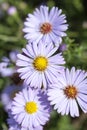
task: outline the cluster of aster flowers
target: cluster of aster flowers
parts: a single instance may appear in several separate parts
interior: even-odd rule
[[[62,42],[62,38],[67,35],[65,31],[68,29],[68,25],[66,19],[66,15],[62,14],[62,10],[57,8],[58,7],[53,7],[49,11],[49,7],[45,6],[40,6],[40,9],[36,8],[33,14],[29,14],[24,23],[24,27],[23,32],[26,33],[24,37],[28,40],[27,41],[26,47],[22,49],[22,53],[17,54],[16,67],[17,65],[17,72],[19,73],[19,77],[21,78],[23,82],[23,86],[18,91],[12,99],[10,103],[10,107],[7,108],[8,114],[9,114],[9,118],[7,121],[9,126],[9,130],[43,130],[44,125],[49,121],[52,109],[56,109],[58,113],[61,113],[61,115],[69,115],[72,117],[78,117],[79,115],[79,106],[85,114],[86,112],[87,114],[87,73],[83,70],[77,69],[73,66],[70,70],[64,66],[66,62],[65,61],[62,52],[58,52],[58,50]],[[2,96],[2,99],[4,99],[4,96]]]

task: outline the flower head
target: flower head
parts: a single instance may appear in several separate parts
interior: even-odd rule
[[[0,76],[4,77],[11,76],[15,73],[15,69],[13,68],[8,67],[9,65],[9,63],[5,62],[0,62]]]
[[[32,13],[34,14],[28,14],[28,18],[26,18],[26,22],[24,22],[25,28],[24,26],[23,32],[25,32],[26,33],[24,37],[31,42],[38,43],[40,40],[44,42],[44,43],[48,43],[52,42],[56,44],[57,45],[59,45],[62,41],[62,37],[66,36],[65,30],[66,31],[68,27],[69,26],[65,23],[67,22],[66,20],[66,16],[63,14],[61,14],[62,10],[57,8],[58,7],[53,7],[49,12],[49,8],[46,6],[40,6],[40,9],[35,8],[37,9]]]
[[[18,54],[18,51],[17,50],[14,50],[9,53],[9,58],[5,56],[3,56],[1,60],[3,61],[1,62],[0,63],[0,76],[4,77],[11,76],[15,73],[16,73],[16,69],[15,67],[16,57],[17,59],[16,55]]]
[[[18,70],[16,70],[20,73],[20,77],[26,80],[24,80],[27,85],[30,84],[31,87],[37,88],[41,88],[43,86],[46,90],[48,82],[51,82],[56,76],[59,73],[65,68],[62,66],[65,62],[63,57],[61,53],[60,53],[53,55],[56,51],[57,49],[57,47],[53,48],[50,43],[48,46],[45,46],[45,45],[41,43],[41,44],[34,46],[36,45],[32,45],[30,44],[26,45],[26,50],[24,47],[23,50],[23,54],[19,54],[17,55],[18,59],[16,65],[18,66]]]
[[[17,12],[17,10],[15,6],[10,6],[7,11],[8,14],[11,15],[15,15]]]
[[[5,110],[8,111],[11,109],[11,103],[13,99],[19,91],[23,89],[24,86],[22,85],[18,86],[14,85],[10,85],[6,86],[3,90],[1,94],[1,100]]]
[[[15,63],[17,59],[18,50],[14,50],[10,52],[9,55],[10,61],[13,63]]]
[[[86,76],[87,78],[87,73],[85,71],[79,70],[75,70],[75,69],[73,66],[70,72],[69,69],[66,69],[62,74],[61,73],[59,78],[54,81],[55,82],[49,85],[50,87],[48,91],[48,94],[49,98],[48,98],[52,105],[54,105],[54,109],[57,109],[57,112],[62,114],[62,115],[66,114],[67,116],[70,112],[70,114],[72,117],[79,116],[79,113],[78,104],[80,107],[83,111],[83,112],[87,112],[87,80]]]
[[[39,90],[33,89],[29,87],[28,88],[24,88],[21,92],[18,93],[20,94],[17,94],[12,103],[12,113],[13,117],[20,126],[21,124],[21,127],[23,127],[27,129],[32,130],[32,128],[39,127],[37,126],[43,125],[41,126],[45,125],[48,120],[49,120],[51,108],[47,99],[47,95],[44,93],[43,93]]]
[[[61,43],[63,44],[60,44],[59,48],[59,52],[63,52],[67,50],[68,49],[66,44],[65,43]]]

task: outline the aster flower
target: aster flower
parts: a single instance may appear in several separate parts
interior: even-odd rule
[[[64,43],[62,43],[59,47],[59,52],[63,52],[67,50],[68,49],[66,44]]]
[[[27,87],[22,90],[22,91],[17,94],[12,103],[12,109],[11,109],[13,117],[18,124],[22,126],[20,127],[23,127],[29,130],[33,130],[32,129],[42,125],[42,126],[45,125],[48,120],[49,120],[51,108],[47,99],[47,95],[46,94],[41,92],[40,90],[36,89],[36,90],[29,87],[27,89]]]
[[[51,105],[54,105],[54,109],[57,109],[57,112],[62,114],[62,115],[66,114],[67,116],[70,112],[70,114],[72,117],[79,116],[79,112],[78,105],[79,105],[83,112],[86,113],[87,111],[87,80],[86,76],[87,78],[87,73],[85,71],[79,70],[75,70],[75,66],[74,68],[73,66],[70,72],[69,69],[66,69],[64,73],[59,75],[61,76],[59,77],[54,81],[55,82],[49,85],[50,87],[48,91],[48,96],[49,96],[48,100],[50,101]]]
[[[46,6],[40,6],[40,9],[36,8],[34,12],[32,13],[34,14],[28,14],[28,17],[26,18],[26,22],[24,22],[25,28],[24,26],[23,32],[25,32],[26,33],[24,37],[31,42],[38,43],[41,39],[44,43],[48,43],[52,42],[56,44],[57,45],[59,45],[62,41],[62,37],[66,36],[65,30],[66,31],[68,27],[67,23],[66,25],[67,20],[66,22],[66,16],[64,14],[60,14],[62,13],[62,10],[57,8],[58,7],[52,7],[52,8],[49,12],[49,8]]]
[[[9,57],[4,56],[2,57],[2,61],[8,63],[15,63],[17,58],[18,51],[16,50],[14,50],[9,53]]]
[[[5,56],[3,56],[1,60],[3,61],[1,62],[0,63],[0,76],[4,77],[11,76],[16,72],[16,69],[14,65],[16,61],[17,56],[16,58],[16,56],[18,52],[17,50],[14,50],[9,53],[9,58]]]
[[[8,67],[9,63],[4,62],[0,62],[0,76],[4,77],[11,76],[13,76],[11,75],[16,72],[15,71],[13,68],[10,68]]]
[[[17,10],[15,6],[10,6],[7,11],[8,15],[15,15],[17,12]]]
[[[8,117],[7,121],[9,128],[8,130],[30,130],[23,127],[20,127],[22,126],[18,124],[13,117],[11,113],[12,112],[7,113],[9,114],[9,119]],[[43,127],[42,126],[38,126],[31,129],[32,130],[43,130]]]
[[[18,59],[16,64],[18,67],[18,73],[20,73],[20,77],[26,80],[24,80],[27,85],[30,84],[31,87],[38,88],[36,87],[41,88],[43,86],[46,90],[47,86],[47,83],[53,81],[57,74],[58,75],[62,70],[63,72],[64,67],[62,66],[65,62],[63,57],[61,53],[53,55],[56,52],[57,48],[58,47],[52,48],[51,44],[50,44],[47,46],[45,46],[45,45],[41,43],[41,44],[34,46],[36,45],[32,45],[30,44],[26,45],[26,48],[27,49],[23,48],[23,54],[19,54],[17,55]]]
[[[18,50],[14,50],[10,52],[9,55],[10,61],[13,63],[15,63],[17,59]]]
[[[1,94],[1,101],[3,105],[5,110],[8,112],[11,108],[11,103],[13,98],[15,97],[16,93],[17,93],[25,87],[22,85],[19,86],[15,85],[9,85],[7,86],[3,89],[3,90]]]

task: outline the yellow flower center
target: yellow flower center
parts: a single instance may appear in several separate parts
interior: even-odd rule
[[[52,25],[51,24],[46,22],[45,24],[44,22],[40,28],[40,31],[42,34],[46,34],[51,32],[52,30]]]
[[[29,102],[27,102],[25,106],[25,109],[27,113],[32,114],[36,112],[37,112],[38,108],[37,104],[33,101]]]
[[[48,62],[47,58],[46,58],[42,56],[39,56],[35,58],[33,64],[34,68],[39,71],[43,71],[47,68]]]
[[[77,91],[76,87],[72,86],[69,86],[65,88],[64,91],[65,95],[69,98],[76,98],[77,92]]]

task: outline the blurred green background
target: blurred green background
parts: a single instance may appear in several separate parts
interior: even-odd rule
[[[25,46],[27,42],[24,38],[23,35],[24,37],[23,31],[22,33],[23,23],[28,13],[32,13],[35,8],[40,6],[41,4],[45,5],[45,4],[49,6],[51,8],[52,6],[56,6],[63,10],[63,13],[65,13],[67,17],[68,25],[69,23],[69,28],[67,32],[67,37],[65,38],[63,38],[63,43],[65,43],[67,47],[67,50],[63,51],[63,54],[65,58],[66,62],[66,66],[70,68],[73,66],[74,66],[81,69],[87,70],[87,0],[0,0],[0,61],[3,56],[8,56],[10,51],[16,49],[21,51],[21,48]],[[45,130],[87,130],[87,114],[85,114],[82,112],[80,112],[80,117],[78,118],[72,118],[69,116],[63,116],[59,115],[54,111],[53,113],[52,111],[51,119],[47,124],[44,129]],[[2,103],[0,103],[0,130],[8,130],[8,127],[6,121],[7,117],[7,113],[5,112],[3,108]],[[11,82],[9,80],[11,79],[7,78],[4,78],[0,77],[0,91],[2,91],[7,82]],[[15,7],[15,12],[11,13],[9,12],[9,8],[12,8],[10,7]]]

